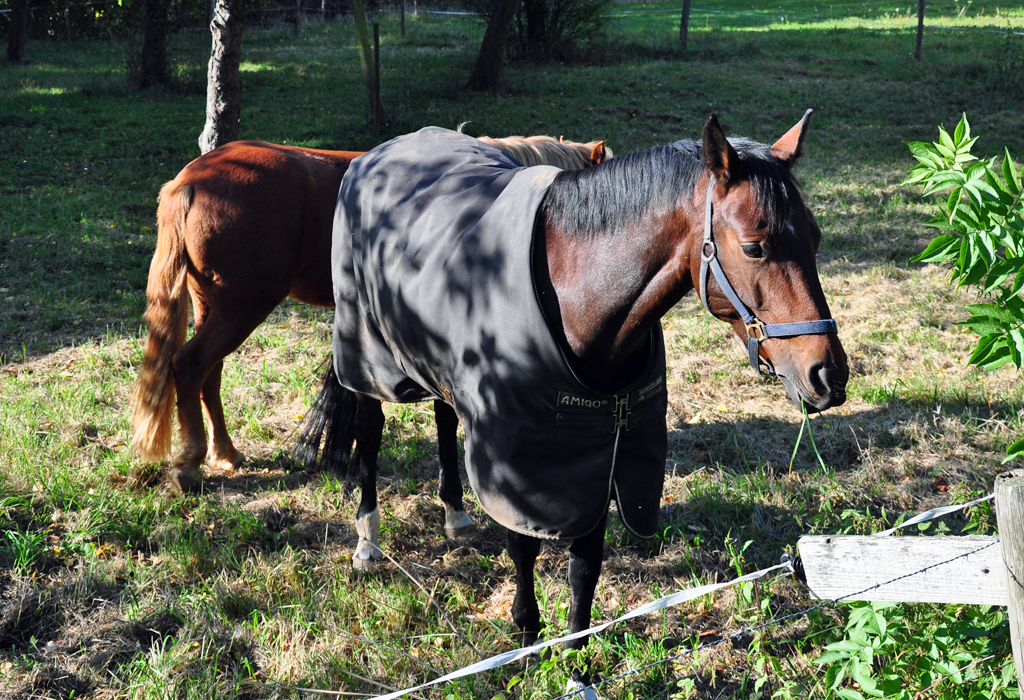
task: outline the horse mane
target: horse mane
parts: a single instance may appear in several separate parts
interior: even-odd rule
[[[683,196],[688,204],[694,200],[697,182],[706,169],[701,143],[683,139],[672,144],[614,158],[595,167],[577,171],[563,171],[556,176],[541,205],[541,211],[548,221],[566,233],[582,237],[636,225],[652,210],[672,210]],[[772,157],[770,147],[747,138],[737,137],[728,139],[744,163],[746,178],[750,184],[755,201],[773,233],[782,229],[799,195],[796,182],[789,170]]]
[[[525,166],[552,165],[571,172],[592,167],[591,156],[594,148],[599,142],[580,143],[571,141],[559,140],[547,135],[523,136],[514,135],[502,138],[495,138],[484,136],[478,137],[478,140],[496,147],[520,161]],[[606,159],[612,157],[611,150],[606,148]]]

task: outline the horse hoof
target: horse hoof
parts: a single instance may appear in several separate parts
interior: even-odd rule
[[[453,528],[445,527],[444,531],[446,538],[457,541],[468,539],[470,537],[475,533],[475,527],[471,524],[460,528]]]
[[[198,469],[185,469],[173,467],[168,471],[167,477],[167,481],[178,493],[183,495],[196,490],[199,480],[199,474]]]
[[[465,511],[452,511],[446,513],[444,531],[447,538],[454,540],[460,540],[468,537],[475,532],[475,527]]]
[[[354,556],[352,560],[353,567],[356,571],[363,572],[368,572],[374,570],[379,559],[367,559]]]
[[[245,461],[244,456],[237,449],[233,449],[230,453],[223,455],[210,455],[208,460],[211,468],[227,471],[232,471],[241,466]]]
[[[579,680],[569,679],[566,684],[565,695],[582,700],[600,700],[593,686],[585,685]]]

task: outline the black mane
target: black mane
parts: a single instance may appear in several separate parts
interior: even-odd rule
[[[639,223],[645,214],[654,210],[668,210],[675,207],[681,196],[692,202],[697,181],[706,169],[701,143],[684,139],[672,144],[613,158],[593,168],[559,173],[545,195],[540,210],[549,223],[572,235],[583,236],[624,228]],[[747,179],[751,185],[754,198],[773,232],[780,230],[788,218],[794,202],[799,198],[795,181],[790,172],[770,155],[770,146],[745,138],[730,138],[730,142],[744,161]]]

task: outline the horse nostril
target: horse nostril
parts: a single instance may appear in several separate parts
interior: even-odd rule
[[[817,395],[828,398],[833,399],[835,405],[842,403],[845,398],[845,383],[842,379],[842,371],[832,363],[818,362],[810,366],[807,371],[807,384]]]

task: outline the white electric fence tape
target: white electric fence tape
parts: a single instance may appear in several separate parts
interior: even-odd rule
[[[428,687],[503,666],[525,657],[536,654],[549,647],[603,631],[618,623],[629,619],[672,607],[724,588],[743,582],[752,581],[780,569],[794,570],[789,561],[766,568],[724,583],[707,585],[674,593],[641,606],[611,621],[555,639],[542,641],[532,646],[514,650],[497,655],[417,686],[375,697],[373,700],[391,700]]]
[[[528,656],[536,654],[549,647],[601,632],[618,623],[630,619],[669,608],[736,584],[755,580],[780,569],[794,570],[792,562],[788,560],[780,564],[757,571],[724,583],[707,585],[674,593],[641,606],[615,619],[576,633],[538,643],[530,647],[522,648],[499,654],[422,684],[376,697],[372,700],[393,700],[407,694],[435,685],[503,666]],[[962,504],[937,508],[924,512],[892,528],[875,534],[874,536],[887,536],[899,529],[943,516],[992,499],[993,494]]]
[[[958,511],[984,502],[993,499],[995,494],[992,493],[987,496],[966,503],[936,508],[925,512],[913,517],[906,521],[890,529],[876,533],[872,536],[881,537],[890,535],[897,530],[916,524],[934,519],[950,513]]]

